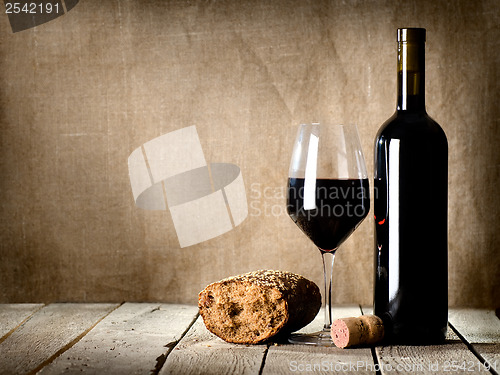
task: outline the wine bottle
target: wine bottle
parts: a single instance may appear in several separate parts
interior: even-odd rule
[[[375,253],[374,313],[383,319],[387,338],[391,342],[428,344],[443,341],[446,335],[448,311],[447,234],[447,188],[448,146],[446,136],[441,127],[427,115],[425,105],[425,52],[426,30],[421,28],[404,28],[397,31],[398,50],[397,69],[397,109],[393,116],[386,121],[380,129],[375,139],[374,180]]]

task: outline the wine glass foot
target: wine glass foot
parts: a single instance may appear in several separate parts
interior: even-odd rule
[[[308,345],[325,346],[334,346],[329,330],[325,330],[317,332],[308,334],[293,334],[288,338],[289,343],[296,344]]]

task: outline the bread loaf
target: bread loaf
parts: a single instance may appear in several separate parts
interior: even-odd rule
[[[263,342],[277,335],[284,335],[302,328],[313,320],[321,306],[321,297],[319,289],[315,283],[299,275],[284,271],[266,270],[260,270],[241,275],[230,277],[211,284],[199,293],[198,303],[201,315],[208,330],[224,340],[232,343],[253,344]]]

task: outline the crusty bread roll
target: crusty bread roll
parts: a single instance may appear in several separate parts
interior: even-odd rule
[[[321,297],[319,289],[315,283],[299,275],[284,271],[266,270],[261,270],[231,277],[211,284],[199,293],[198,303],[201,315],[208,330],[224,340],[231,343],[252,344],[263,342],[278,334],[283,335],[298,330],[312,321],[321,307]]]

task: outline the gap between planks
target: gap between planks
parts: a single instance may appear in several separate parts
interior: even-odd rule
[[[198,314],[198,310],[193,306],[155,303],[125,303],[106,317],[84,337],[70,349],[41,371],[43,374],[78,373],[82,371],[89,373],[103,373],[110,375],[155,373],[159,372],[166,357],[182,336]]]
[[[0,322],[7,325],[7,331],[3,332],[3,330],[1,331],[2,335],[0,337],[0,344],[4,341],[17,329],[22,325],[36,313],[47,305],[43,304],[4,304],[3,306],[6,310],[13,309],[17,310],[21,309],[21,319],[18,323],[14,323],[13,327],[9,329],[9,322],[5,323],[5,320],[11,317],[9,316],[11,312],[6,312],[5,316],[1,316]]]
[[[462,308],[450,309],[449,318],[449,326],[469,349],[483,364],[493,375],[498,375],[500,368],[500,320],[493,310]]]
[[[495,368],[497,364],[495,363],[492,364],[481,355],[475,348],[473,344],[469,343],[467,339],[454,327],[452,323],[448,322],[448,324],[450,328],[457,336],[467,347],[470,351],[479,361],[483,365],[485,369],[489,370],[493,375],[498,375],[498,374],[495,370]]]
[[[35,374],[41,370],[45,367],[51,364],[55,359],[75,345],[78,342],[92,330],[96,326],[104,319],[110,314],[121,306],[123,302],[109,311],[88,328],[84,330],[81,334],[76,337],[71,341],[62,347],[46,360],[37,367],[27,374]]]
[[[377,374],[370,369],[374,367],[372,354],[369,348],[362,348],[340,349],[334,346],[328,347],[309,345],[277,344],[271,344],[266,348],[266,352],[263,358],[263,363],[259,374],[265,375],[288,374],[291,372],[308,372],[312,371],[319,374],[331,373],[339,368],[342,373],[348,374],[352,373],[361,374]],[[341,318],[361,315],[361,310],[360,306],[351,305],[349,306],[334,306],[332,309],[332,320]],[[322,330],[324,323],[324,307],[310,324],[298,332],[300,333],[310,333]],[[367,364],[366,369],[357,369],[351,370],[349,364],[358,362],[359,360]]]
[[[156,359],[157,363],[154,369],[154,370],[151,371],[152,375],[157,375],[159,374],[167,359],[169,355],[184,337],[199,318],[201,319],[200,316],[199,312],[198,312],[193,319],[186,329],[181,335],[178,340],[170,342],[165,346],[169,349],[164,353],[162,354]]]
[[[473,372],[498,374],[498,366],[500,330],[500,321],[496,318],[491,318],[491,311],[472,309],[449,309],[449,315],[448,330],[445,344],[425,346],[401,345],[394,345],[378,346],[371,349],[374,356],[374,361],[377,365],[377,374],[391,374],[398,373],[397,367],[407,369],[410,373],[427,374],[435,374],[439,372],[459,374],[467,374]],[[477,341],[483,345],[487,343],[494,346],[497,354],[489,363],[470,341]],[[372,314],[373,310],[369,307],[361,307],[364,314]],[[453,321],[460,323],[460,330],[453,326]],[[488,314],[489,319],[485,318]],[[498,334],[491,333],[496,331]]]
[[[84,332],[110,310],[116,308],[116,304],[87,305],[83,304],[66,304],[50,304],[39,309],[14,330],[0,345],[0,355],[2,359],[0,363],[0,373],[16,373],[31,374],[39,370],[56,358],[68,344],[72,343]],[[12,314],[12,309],[3,305],[2,314]]]
[[[371,346],[370,349],[373,360],[376,375],[381,375],[380,366],[377,355],[375,350],[375,346]],[[370,307],[359,305],[360,310],[362,315],[366,315],[373,314],[373,309]]]
[[[478,316],[470,315],[462,316],[467,323],[458,329],[454,326],[456,312],[461,309],[450,309],[447,335],[445,344],[424,346],[412,345],[390,345],[374,348],[380,363],[381,374],[394,374],[394,367],[404,368],[406,372],[422,374],[451,373],[455,374],[486,373],[498,374],[494,369],[498,365],[496,361],[492,364],[486,361],[483,356],[476,351],[467,338],[467,331],[474,331],[478,324],[482,329],[482,338],[495,331],[495,326],[489,327],[484,326]],[[496,335],[496,341],[486,341],[496,348],[500,348],[498,341],[500,336]],[[496,318],[495,324],[499,333],[500,322]],[[476,309],[469,312],[477,313]]]

